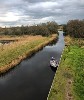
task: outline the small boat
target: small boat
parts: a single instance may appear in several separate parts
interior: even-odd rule
[[[54,59],[56,58],[52,58],[50,61],[50,66],[56,68],[58,67],[58,62]]]

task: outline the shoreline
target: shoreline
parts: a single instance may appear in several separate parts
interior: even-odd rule
[[[28,57],[32,56],[33,54],[37,52],[50,43],[51,43],[59,38],[57,37],[59,36],[52,36],[50,39],[36,46],[30,50],[26,53],[23,54],[25,55],[22,55],[17,58],[8,64],[4,66],[0,67],[0,75],[5,73],[9,71],[9,70],[13,68],[20,63],[20,62]]]
[[[83,75],[84,71],[83,71],[81,66],[83,66],[84,65],[83,60],[84,56],[83,53],[84,55],[83,50],[84,52],[83,48],[83,44],[84,44],[83,40],[72,39],[71,37],[65,37],[65,48],[63,49],[62,56],[61,55],[59,66],[57,72],[55,74],[50,90],[48,95],[47,100],[70,100],[68,99],[72,100],[81,99],[81,98],[83,99],[84,98],[82,93],[80,92],[81,90],[81,86],[83,89],[83,83],[82,85],[83,80],[83,77],[80,77]],[[72,60],[75,59],[75,61]],[[81,64],[80,62],[81,60]],[[81,82],[80,80],[81,78]],[[77,69],[78,68],[80,69]],[[79,94],[81,95],[78,95]]]

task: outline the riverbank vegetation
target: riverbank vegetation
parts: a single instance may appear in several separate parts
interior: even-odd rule
[[[25,58],[28,56],[32,55],[34,53],[45,46],[46,45],[54,40],[56,40],[57,37],[56,36],[58,35],[54,34],[56,35],[52,35],[48,37],[43,37],[39,35],[40,36],[26,36],[28,35],[24,36],[16,37],[15,38],[16,39],[19,41],[12,42],[8,44],[1,45],[0,48],[0,73],[1,73],[5,72],[19,63]],[[5,40],[7,38],[9,41],[11,37],[4,37]],[[14,39],[14,37],[12,37],[13,39]]]
[[[2,34],[7,35],[37,35],[48,36],[55,33],[58,33],[57,28],[58,30],[58,24],[55,22],[46,22],[48,23],[43,23],[35,25],[29,26],[23,26],[23,25],[20,27],[21,26],[17,27],[10,27],[6,28],[8,27],[2,28],[0,28],[0,35],[4,35]]]
[[[58,26],[56,22],[49,22],[45,23],[42,23],[37,25],[27,26],[22,26],[24,25],[17,27],[9,27],[1,28],[0,26],[0,42],[1,40],[0,47],[0,73],[1,73],[5,72],[19,63],[25,58],[28,56],[32,55],[34,53],[45,46],[46,45],[54,40],[56,40],[58,32],[58,30],[57,32]],[[11,43],[7,43],[6,45],[6,41],[8,41]]]
[[[65,25],[63,25],[63,29],[65,37],[65,46],[62,57],[61,61],[55,76],[54,78],[52,87],[49,95],[48,100],[84,100],[84,20],[71,20]]]
[[[72,20],[68,21],[69,22],[65,25],[63,25],[64,36],[65,35],[70,35],[71,37],[78,38],[84,38],[84,20]]]
[[[66,46],[63,52],[62,58],[60,64],[60,65],[56,73],[53,83],[49,96],[48,100],[70,100],[68,99],[73,100],[83,100],[84,98],[84,78],[83,80],[84,76],[84,39],[78,39],[72,38],[68,36],[64,38],[66,39],[65,40]]]
[[[70,38],[72,37],[67,36],[66,38],[65,36],[65,41],[66,45],[64,50],[63,53],[59,68],[58,69],[54,78],[53,84],[50,92],[48,100],[83,100],[84,98],[84,39]]]

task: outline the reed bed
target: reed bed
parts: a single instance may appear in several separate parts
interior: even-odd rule
[[[18,64],[25,58],[32,55],[34,53],[45,46],[46,45],[52,41],[56,39],[56,35],[53,35],[48,37],[36,36],[31,36],[17,37],[20,38],[18,41],[9,43],[9,44],[2,45],[2,47],[0,47],[0,74],[5,72],[9,70],[11,68],[17,65]]]

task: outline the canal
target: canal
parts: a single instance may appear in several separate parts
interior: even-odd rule
[[[30,58],[28,58],[24,60],[18,65],[15,68],[8,72],[4,75],[0,77],[0,100],[47,100],[47,97],[53,80],[55,73],[54,69],[53,71],[52,69],[49,65],[50,58],[53,56],[54,57],[59,61],[61,56],[62,51],[64,47],[64,41],[63,32],[61,31],[59,31],[59,38],[57,42],[56,44],[55,42],[55,44],[44,47],[43,50],[42,50],[38,52]]]

